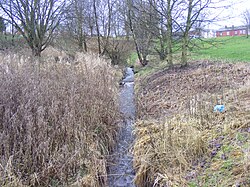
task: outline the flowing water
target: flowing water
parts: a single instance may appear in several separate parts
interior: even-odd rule
[[[109,174],[108,179],[110,187],[136,187],[133,183],[134,176],[135,176],[132,165],[133,160],[132,156],[129,152],[133,143],[134,138],[132,134],[132,127],[134,120],[135,116],[134,93],[134,74],[132,68],[127,68],[126,71],[125,77],[122,82],[123,86],[120,92],[120,109],[124,117],[124,121],[122,125],[119,137],[118,136],[117,146],[114,152],[111,156],[111,163],[109,169]]]

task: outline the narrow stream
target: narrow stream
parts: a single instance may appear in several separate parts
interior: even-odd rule
[[[124,121],[122,125],[116,148],[110,159],[112,162],[109,168],[109,178],[108,176],[109,183],[109,187],[135,187],[133,180],[135,175],[133,169],[132,157],[129,151],[133,143],[134,138],[132,135],[132,127],[134,120],[135,116],[134,93],[134,74],[132,68],[127,68],[126,71],[125,77],[122,82],[123,82],[123,86],[120,92],[120,109],[124,117]]]

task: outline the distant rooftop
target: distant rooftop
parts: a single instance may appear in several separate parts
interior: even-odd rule
[[[229,27],[225,26],[224,28],[221,28],[216,31],[229,31],[233,30],[246,29],[246,26],[233,26]]]

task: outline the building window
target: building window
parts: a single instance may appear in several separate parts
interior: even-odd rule
[[[237,31],[234,32],[236,36],[238,33]]]
[[[227,30],[227,36],[231,35],[230,34],[229,30],[228,32]]]
[[[244,31],[240,30],[240,34],[243,34],[243,32]]]
[[[243,30],[243,34],[246,34],[246,30]]]
[[[222,34],[224,33],[220,32],[220,36],[222,36]]]

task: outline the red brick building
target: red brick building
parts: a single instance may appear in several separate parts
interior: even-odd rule
[[[234,27],[235,26],[229,27],[225,26],[225,28],[222,28],[216,31],[216,37],[234,36],[242,36],[247,34],[247,28],[246,26],[242,26]]]

